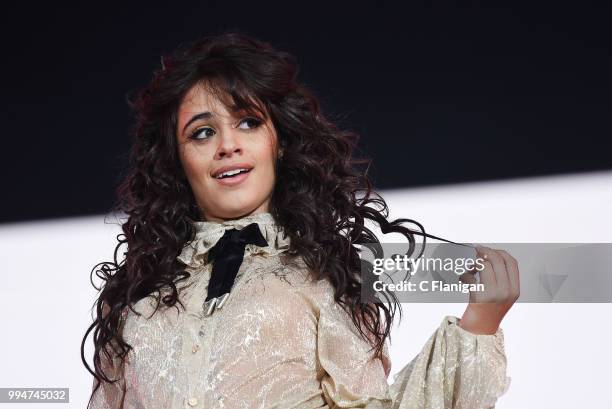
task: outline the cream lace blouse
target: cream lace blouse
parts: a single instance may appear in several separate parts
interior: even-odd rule
[[[363,341],[349,315],[333,300],[333,288],[327,280],[310,281],[305,264],[298,256],[296,263],[282,263],[278,255],[288,248],[289,243],[270,213],[261,213],[223,223],[196,221],[197,236],[178,256],[193,276],[179,284],[179,295],[187,310],[179,312],[180,306],[169,308],[162,305],[154,316],[155,296],[149,296],[136,303],[134,308],[143,314],[126,313],[122,336],[132,347],[125,364],[109,374],[122,380],[116,384],[102,384],[92,400],[93,408],[159,409],[234,408],[395,408],[403,409],[456,408],[480,409],[494,407],[496,400],[509,388],[510,378],[506,376],[506,360],[502,328],[493,335],[474,335],[457,325],[458,317],[446,316],[415,358],[396,374],[391,385],[386,381],[392,367],[385,343],[385,359],[371,359],[370,345]],[[248,244],[234,286],[222,307],[205,316],[203,308],[212,267],[204,255],[232,227],[240,229],[253,222],[258,224],[269,245],[263,248]]]

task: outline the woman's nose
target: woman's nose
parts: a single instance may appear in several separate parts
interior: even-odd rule
[[[219,140],[219,144],[217,148],[216,155],[217,158],[220,158],[242,152],[242,148],[240,145],[240,141],[238,135],[238,130],[231,128],[233,127],[228,126],[228,128],[224,129],[221,134]]]

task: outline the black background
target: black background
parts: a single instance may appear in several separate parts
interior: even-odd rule
[[[130,143],[127,133],[130,117],[125,98],[128,91],[147,84],[162,55],[202,34],[215,34],[234,29],[260,38],[296,55],[301,66],[301,79],[318,94],[328,117],[362,135],[358,155],[373,158],[372,175],[376,188],[383,189],[610,169],[611,50],[610,10],[581,1],[569,6],[556,2],[485,2],[404,2],[403,6],[386,2],[341,3],[285,2],[200,2],[158,5],[152,2],[101,3],[72,5],[23,3],[5,6],[2,17],[3,143],[1,163],[3,194],[0,222],[106,213],[110,209]]]

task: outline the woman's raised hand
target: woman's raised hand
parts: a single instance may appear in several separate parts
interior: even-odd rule
[[[484,291],[470,291],[469,303],[458,325],[467,331],[477,334],[495,334],[502,320],[508,311],[519,297],[520,293],[520,285],[518,264],[515,258],[505,251],[482,246],[476,246],[477,257],[484,259],[484,267],[479,271],[480,283],[484,284]],[[470,283],[477,283],[473,274],[467,273],[460,277],[462,282]]]

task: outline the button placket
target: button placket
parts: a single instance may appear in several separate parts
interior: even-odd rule
[[[212,391],[207,381],[206,381],[211,371],[210,362],[210,358],[212,350],[211,345],[213,341],[216,330],[216,326],[218,314],[213,314],[211,315],[202,315],[200,328],[198,332],[200,339],[199,359],[196,360],[199,364],[197,388],[204,396],[206,401],[209,402],[209,398]]]
[[[210,264],[208,269],[204,274],[208,273],[206,283],[201,283],[193,292],[189,301],[190,310],[188,324],[191,328],[188,335],[189,342],[185,343],[185,352],[190,356],[189,363],[189,379],[188,394],[185,398],[189,408],[194,407],[200,404],[206,405],[211,402],[222,403],[223,397],[213,390],[213,386],[207,381],[210,375],[211,369],[210,363],[212,348],[212,343],[214,339],[217,325],[221,310],[215,310],[211,315],[206,315],[202,305],[206,297],[210,275]],[[235,292],[249,274],[251,263],[242,263],[231,291]],[[245,259],[250,258],[251,254],[245,254]],[[189,398],[193,404],[189,404]]]
[[[193,287],[186,304],[187,312],[184,316],[184,339],[183,352],[186,359],[187,380],[188,382],[186,394],[184,398],[186,408],[192,408],[201,406],[205,401],[200,384],[200,376],[202,368],[202,355],[207,353],[204,347],[206,343],[205,335],[207,331],[198,309],[199,299],[201,299],[201,293],[206,291],[207,284],[210,272],[208,268],[201,272],[197,285]]]
[[[186,314],[184,318],[184,331],[183,356],[185,357],[184,361],[186,365],[187,377],[186,397],[184,395],[185,407],[190,408],[196,407],[202,400],[201,396],[197,388],[198,380],[198,355],[194,353],[194,346],[199,344],[198,336],[197,332],[198,324],[197,318],[190,314]]]

